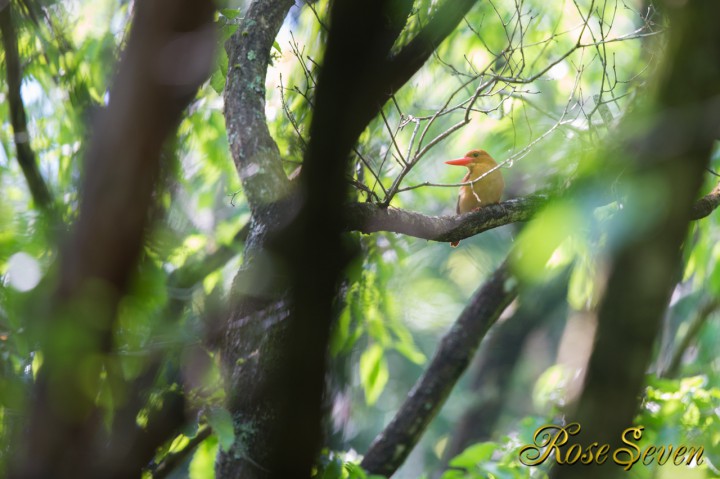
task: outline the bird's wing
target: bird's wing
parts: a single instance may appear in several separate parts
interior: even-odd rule
[[[461,186],[460,189],[456,206],[456,214],[461,214],[461,200],[463,196],[464,188],[465,187]],[[472,172],[468,171],[461,181],[463,183],[470,181],[471,177],[471,173]]]

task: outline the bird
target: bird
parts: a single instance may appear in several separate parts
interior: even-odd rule
[[[504,188],[504,181],[497,162],[483,149],[475,149],[466,153],[465,157],[446,161],[445,164],[468,167],[468,171],[461,182],[466,183],[482,177],[480,180],[468,185],[461,185],[455,213],[460,214],[478,210],[482,206],[500,202]],[[460,241],[451,242],[451,247],[456,247]]]

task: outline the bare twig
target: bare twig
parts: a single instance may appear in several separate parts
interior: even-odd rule
[[[280,81],[279,90],[281,94],[281,103],[286,116],[291,123],[296,133],[301,145],[303,152],[307,149],[307,144],[297,123],[295,117],[291,111],[287,102],[286,102],[284,93],[285,89],[283,83],[282,74],[280,74],[279,79]]]

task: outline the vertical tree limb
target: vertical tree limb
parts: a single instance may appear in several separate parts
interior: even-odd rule
[[[252,1],[237,31],[227,42],[228,68],[227,79],[224,95],[226,125],[231,152],[241,179],[244,191],[253,214],[260,221],[264,220],[258,209],[267,207],[289,193],[289,182],[283,170],[279,151],[269,132],[264,111],[265,99],[265,79],[273,43],[285,16],[293,4],[293,0],[278,0],[277,2],[265,1]]]
[[[35,326],[41,344],[44,360],[35,384],[26,450],[18,451],[13,477],[33,478],[140,477],[140,465],[178,424],[183,414],[183,398],[168,396],[163,407],[143,433],[134,437],[138,442],[127,444],[117,437],[105,438],[101,412],[95,405],[101,372],[112,375],[112,330],[119,300],[126,292],[141,250],[154,186],[159,173],[161,146],[180,120],[180,115],[210,71],[215,40],[212,24],[213,4],[204,0],[161,0],[138,3],[127,47],[111,90],[109,105],[96,126],[87,155],[81,193],[79,217],[60,255],[57,288],[44,317]],[[103,449],[108,445],[123,444],[127,449],[122,463],[113,460],[120,451]],[[132,397],[142,391],[125,391]]]
[[[720,2],[692,0],[669,7],[672,25],[669,52],[656,99],[657,106],[653,126],[635,142],[634,161],[615,162],[611,167],[628,169],[625,178],[631,186],[630,197],[617,221],[630,221],[643,213],[640,208],[644,196],[658,194],[673,196],[646,224],[633,230],[615,252],[605,295],[599,308],[599,318],[595,344],[589,363],[584,388],[572,421],[578,421],[583,428],[579,442],[618,445],[623,430],[631,425],[636,414],[655,340],[681,265],[680,247],[686,236],[689,222],[720,122],[720,32],[713,21],[720,16]],[[607,460],[608,467],[583,468],[583,477],[610,477],[627,473]],[[552,472],[553,478],[577,477],[577,471],[567,467],[557,467]]]

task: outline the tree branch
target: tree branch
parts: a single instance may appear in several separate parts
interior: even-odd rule
[[[450,460],[474,443],[491,440],[493,434],[509,401],[518,401],[512,397],[519,389],[513,386],[514,372],[522,357],[527,340],[539,330],[546,332],[553,329],[562,329],[555,326],[565,323],[568,315],[567,292],[572,267],[567,267],[565,271],[556,275],[546,283],[520,289],[512,315],[495,325],[484,340],[469,370],[468,392],[473,400],[455,424],[443,456],[443,469],[447,468]],[[560,340],[560,334],[546,334],[549,351],[557,350]],[[535,362],[537,376],[543,368],[536,355],[532,355]],[[527,396],[519,402],[530,403],[532,398]]]
[[[457,26],[470,9],[476,4],[478,0],[446,0],[426,26],[398,53],[388,61],[386,72],[389,92],[395,92],[417,72],[439,45]]]
[[[474,295],[454,324],[442,339],[440,345],[428,367],[409,393],[408,397],[389,425],[378,435],[371,445],[361,464],[364,469],[373,474],[380,474],[389,477],[400,467],[440,408],[471,360],[486,333],[517,295],[517,283],[509,271],[507,263],[503,263]]]
[[[12,17],[12,5],[9,1],[4,7],[0,7],[0,26],[3,48],[5,52],[5,64],[8,88],[8,101],[18,162],[27,182],[31,195],[36,206],[47,213],[53,213],[53,200],[49,189],[39,170],[34,152],[30,145],[26,114],[21,94],[21,87],[22,77],[16,32]]]
[[[703,304],[689,323],[689,325],[684,335],[673,351],[671,360],[660,376],[667,378],[676,378],[682,365],[683,357],[690,346],[696,339],[703,327],[712,316],[720,307],[720,299],[713,298],[708,300]]]
[[[710,193],[701,198],[693,205],[690,217],[691,220],[697,220],[702,219],[708,216],[716,209],[720,206],[720,182]]]
[[[283,169],[279,151],[269,132],[265,115],[265,81],[272,45],[286,15],[294,0],[278,0],[278,2],[262,1],[252,1],[235,34],[226,43],[229,66],[224,94],[226,127],[232,155],[247,199],[254,216],[262,216],[256,214],[258,208],[263,208],[288,194],[290,185]]]
[[[351,203],[347,207],[345,228],[349,231],[356,231],[367,234],[383,231],[402,234],[432,241],[445,242],[459,241],[498,227],[517,222],[528,221],[550,201],[550,197],[543,195],[530,195],[509,200],[496,204],[486,206],[477,211],[460,215],[446,216],[430,216],[407,210],[389,207],[385,208],[373,203]],[[700,220],[710,215],[720,204],[720,183],[712,191],[695,202],[692,208],[691,220]]]
[[[548,197],[541,195],[513,199],[484,207],[477,211],[461,215],[445,216],[429,216],[419,213],[390,207],[385,208],[369,203],[353,203],[348,206],[346,218],[346,228],[351,231],[370,233],[385,231],[404,234],[423,239],[444,242],[458,241],[497,227],[516,222],[528,220],[547,203]]]

